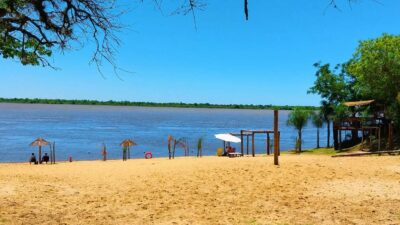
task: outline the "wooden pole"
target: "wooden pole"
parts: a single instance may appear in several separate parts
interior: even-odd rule
[[[381,149],[381,130],[379,126],[378,131],[378,151],[382,150]]]
[[[270,136],[268,132],[267,135],[267,155],[270,155]]]
[[[247,155],[249,155],[249,137],[247,134],[247,141],[246,142],[247,146],[246,147]]]
[[[41,147],[43,146],[39,145],[39,164],[43,163],[42,162],[41,155]]]
[[[242,156],[243,154],[243,130],[240,131],[241,145],[240,144],[241,151]]]
[[[255,136],[253,132],[252,135],[252,156],[255,157],[255,147],[254,143],[255,139],[254,141]]]
[[[278,156],[279,152],[279,142],[278,125],[278,110],[274,110],[274,165],[279,165],[279,160]]]
[[[389,138],[388,142],[389,150],[393,150],[393,125],[391,121],[389,124],[389,133],[388,137],[389,135],[388,140]]]
[[[362,134],[361,147],[361,151],[363,151],[364,139],[364,128],[361,128]]]
[[[53,164],[53,158],[52,147],[52,143],[50,143],[49,146],[50,152],[48,153],[50,153],[49,157],[50,159],[50,164]]]
[[[56,161],[56,152],[55,154],[56,151],[55,142],[53,142],[53,162],[55,165]]]
[[[54,161],[53,156],[53,152],[54,146],[53,148],[54,144],[50,143],[50,163],[53,164],[54,164],[53,161]]]

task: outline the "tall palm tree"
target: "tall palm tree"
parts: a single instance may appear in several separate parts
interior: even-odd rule
[[[287,123],[290,126],[292,126],[297,129],[298,133],[298,139],[299,143],[298,148],[298,153],[300,153],[302,149],[302,144],[301,146],[302,140],[302,130],[307,123],[308,120],[310,116],[310,112],[306,110],[298,109],[300,108],[295,108],[289,115]],[[297,148],[296,151],[297,153]]]
[[[324,122],[323,113],[322,115],[321,111],[317,111],[319,112],[314,112],[312,115],[312,121],[313,125],[317,128],[317,148],[320,148],[320,134],[319,129],[323,126]]]
[[[327,146],[325,147],[329,148],[330,146],[330,127],[331,123],[330,123],[332,116],[333,118],[334,110],[332,104],[331,104],[325,100],[321,102],[321,112],[325,121],[327,124]]]

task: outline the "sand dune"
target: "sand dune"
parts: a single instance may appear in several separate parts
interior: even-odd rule
[[[55,165],[0,164],[0,224],[208,224],[383,224],[400,224],[400,158],[391,156],[350,158],[332,158],[328,156],[302,155],[282,155],[280,159],[281,163],[279,167],[273,166],[273,157],[264,157],[220,158],[216,157],[164,159],[117,161],[87,161],[67,163],[59,163]]]

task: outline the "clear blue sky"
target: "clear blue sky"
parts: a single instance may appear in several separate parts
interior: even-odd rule
[[[51,61],[62,70],[55,71],[49,68],[22,66],[13,61],[0,59],[0,97],[50,98],[176,102],[200,102],[219,103],[295,105],[318,105],[320,100],[318,96],[307,95],[306,91],[313,84],[315,71],[312,64],[318,61],[337,63],[346,61],[352,54],[359,40],[374,38],[384,33],[398,34],[400,29],[400,0],[363,0],[349,8],[345,0],[338,0],[341,7],[340,11],[327,7],[329,0],[275,0],[267,1],[249,0],[250,20],[244,21],[242,0],[229,1],[205,0],[208,4],[204,11],[197,12],[197,31],[190,16],[168,16],[174,0],[164,0],[164,16],[148,0],[143,4],[132,3],[132,11],[122,18],[123,23],[131,27],[118,34],[123,42],[116,57],[120,67],[134,72],[134,74],[121,73],[122,81],[110,72],[109,68],[104,68],[106,79],[99,75],[94,65],[88,65],[91,51],[90,47],[62,54],[56,53]]]

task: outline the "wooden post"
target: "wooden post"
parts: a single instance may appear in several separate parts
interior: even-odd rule
[[[274,165],[279,165],[279,160],[278,156],[279,152],[279,142],[278,125],[278,110],[274,110]]]
[[[55,150],[56,150],[55,146],[55,142],[53,142],[53,152],[52,150],[53,154],[53,164],[57,163],[56,162],[56,155]]]
[[[382,150],[381,149],[381,130],[379,126],[378,131],[378,151]]]
[[[240,144],[241,151],[242,156],[243,154],[243,130],[240,131],[241,145]]]
[[[39,160],[39,164],[43,163],[42,162],[41,155],[41,149],[42,151],[41,147],[43,146],[39,145],[39,156],[38,156],[39,158],[38,162]]]
[[[362,148],[359,150],[363,151],[364,141],[364,128],[361,128],[362,134],[362,138],[360,147]]]
[[[369,150],[371,151],[373,146],[372,143],[372,129],[370,128],[368,129],[369,139]]]
[[[49,145],[50,153],[49,151],[50,155],[49,156],[50,160],[50,164],[53,164],[53,156],[52,149],[52,145],[51,141]]]
[[[254,140],[255,142],[254,138],[255,136],[253,131],[252,134],[252,156],[255,157],[255,149]]]
[[[388,142],[389,142],[388,144],[389,150],[393,150],[393,125],[391,121],[389,124],[389,131],[388,140],[389,138]]]
[[[267,135],[267,155],[270,155],[270,136],[268,132]]]
[[[247,136],[247,141],[246,142],[247,146],[246,147],[247,155],[249,155],[249,137],[247,134],[246,138]]]

